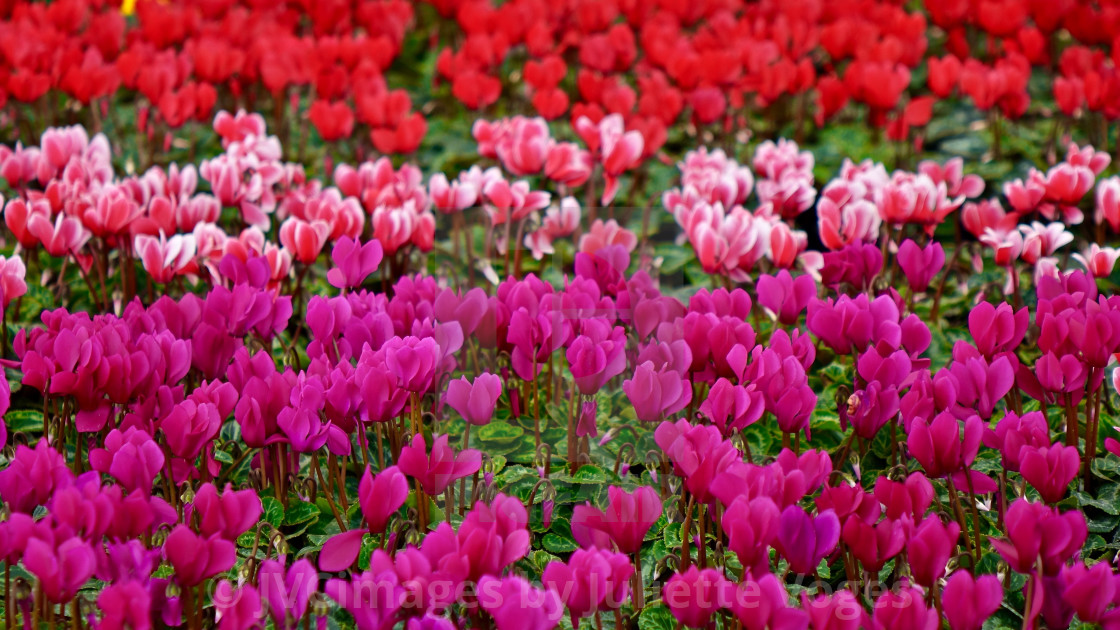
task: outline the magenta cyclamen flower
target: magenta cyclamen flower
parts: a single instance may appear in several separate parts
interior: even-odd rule
[[[23,556],[23,562],[26,569],[38,579],[39,587],[48,600],[54,603],[64,603],[74,598],[78,590],[94,573],[97,563],[95,552],[87,542],[76,536],[60,542],[57,546],[48,540],[32,537],[27,543]]]
[[[582,394],[592,395],[598,392],[605,384],[624,370],[626,366],[626,330],[619,326],[611,327],[604,325],[584,325],[585,333],[576,338],[566,351],[566,356],[576,384]]]
[[[914,472],[909,475],[904,482],[898,482],[882,476],[876,480],[874,490],[875,497],[884,507],[887,518],[898,519],[904,515],[908,515],[917,522],[921,520],[934,499],[934,489],[932,484],[922,472]]]
[[[381,262],[383,255],[383,251],[380,241],[374,238],[362,245],[357,239],[352,239],[348,236],[342,236],[336,242],[332,251],[331,257],[335,266],[327,272],[328,283],[340,289],[355,288],[361,286],[364,280],[377,269]]]
[[[410,392],[417,393],[427,392],[432,386],[436,368],[441,356],[439,345],[434,338],[428,337],[422,339],[412,336],[403,338],[395,337],[386,342],[382,348],[385,365],[396,375],[400,387]]]
[[[1080,620],[1090,623],[1102,624],[1107,627],[1114,624],[1120,614],[1115,607],[1109,612],[1109,606],[1114,604],[1117,591],[1117,581],[1109,562],[1099,562],[1090,568],[1086,567],[1084,563],[1080,561],[1063,569],[1061,578],[1065,585],[1062,595],[1064,602],[1073,608]]]
[[[431,496],[438,496],[454,481],[477,472],[481,466],[481,453],[471,448],[456,454],[448,443],[448,435],[436,436],[429,457],[424,435],[414,435],[411,445],[403,447],[398,460],[398,466],[402,472],[418,481],[425,493]]]
[[[634,570],[629,558],[623,554],[596,549],[590,550],[579,549],[572,553],[567,563],[553,561],[545,568],[541,580],[544,585],[557,593],[568,610],[574,627],[578,627],[579,619],[600,610],[614,610],[620,608],[629,596],[629,583]]]
[[[398,614],[405,601],[406,593],[394,571],[376,572],[372,569],[355,575],[349,580],[335,578],[327,581],[324,591],[328,596],[353,615],[357,627],[363,630],[392,630],[398,619]]]
[[[702,504],[713,501],[712,480],[734,462],[740,460],[740,452],[730,441],[723,438],[715,426],[693,426],[683,419],[675,423],[667,421],[661,423],[655,431],[655,441],[673,464],[675,473],[684,478],[686,487]]]
[[[910,585],[904,578],[901,585],[880,595],[875,604],[872,616],[872,629],[877,630],[938,630],[940,622],[939,612],[932,606],[927,606],[922,589]]]
[[[969,332],[976,347],[983,356],[991,358],[997,353],[1011,351],[1018,347],[1024,338],[1030,323],[1030,313],[1025,307],[1016,312],[1006,303],[1002,303],[997,307],[987,302],[981,302],[971,309],[968,316]]]
[[[949,412],[941,412],[930,424],[920,417],[913,420],[907,442],[910,453],[923,467],[930,477],[943,477],[957,472],[970,465],[977,455],[984,427],[979,417],[973,415],[965,419],[962,438],[961,422]]]
[[[617,486],[610,486],[608,490],[608,505],[603,511],[588,504],[576,506],[573,511],[571,526],[573,536],[579,544],[585,548],[596,547],[609,548],[612,542],[621,552],[628,554],[637,553],[647,532],[662,514],[663,508],[659,495],[653,488],[646,486],[640,487],[629,493]]]
[[[809,575],[813,573],[822,559],[833,551],[840,539],[841,527],[836,514],[830,510],[825,510],[813,518],[803,509],[795,504],[784,509],[780,517],[777,544],[777,548],[789,564],[790,570],[798,574]]]
[[[760,391],[752,385],[735,385],[725,378],[720,378],[711,387],[706,398],[699,406],[699,411],[716,425],[724,435],[729,436],[758,421],[765,410],[765,401]]]
[[[368,526],[368,530],[354,529],[335,535],[324,544],[319,555],[319,568],[325,571],[341,571],[352,565],[358,557],[361,550],[362,539],[367,530],[371,535],[384,533],[391,517],[404,505],[409,495],[409,486],[407,478],[397,466],[391,466],[381,471],[375,477],[367,465],[358,487],[358,496],[360,508]]]
[[[229,580],[222,580],[217,585],[212,598],[217,612],[218,630],[249,630],[259,624],[261,616],[261,598],[257,590],[250,584],[245,584],[235,588]]]
[[[1022,447],[1019,454],[1022,478],[1038,491],[1043,501],[1053,504],[1062,500],[1070,483],[1078,474],[1081,462],[1081,458],[1077,447],[1055,444],[1048,447],[1040,447],[1028,445]]]
[[[193,532],[185,525],[177,525],[168,536],[163,547],[165,557],[175,571],[175,578],[182,585],[186,587],[197,585],[206,579],[233,567],[236,560],[236,551],[233,543],[217,536],[203,538]]]
[[[903,522],[885,519],[871,525],[859,518],[849,518],[844,524],[842,530],[842,539],[847,544],[853,555],[867,571],[878,572],[886,562],[902,551],[907,538]]]
[[[811,299],[817,295],[817,286],[811,275],[802,275],[796,278],[792,277],[789,271],[783,269],[773,276],[764,274],[759,276],[757,286],[757,295],[758,303],[776,316],[780,323],[787,325],[795,324],[801,313],[805,310]]]
[[[1021,498],[1012,503],[1005,515],[1007,538],[992,538],[992,544],[1015,572],[1030,574],[1035,568],[1036,562],[1041,559],[1044,575],[1055,575],[1066,561],[1078,553],[1087,537],[1088,531],[1084,515],[1080,511],[1060,512],[1043,504],[1031,502]]]
[[[499,376],[485,372],[476,376],[472,384],[466,376],[451,381],[448,385],[446,396],[446,402],[460,414],[468,424],[481,426],[489,423],[493,415],[495,406],[502,393],[502,384]]]
[[[902,269],[912,291],[917,292],[923,292],[927,290],[932,280],[942,268],[945,262],[945,254],[942,245],[938,242],[932,240],[923,247],[908,238],[899,247],[897,255],[898,264]]]
[[[866,613],[861,604],[849,590],[841,590],[830,596],[823,593],[810,600],[808,593],[804,590],[801,594],[802,608],[809,618],[809,627],[815,630],[858,630],[869,626]]]
[[[31,514],[37,506],[45,504],[51,496],[54,489],[68,484],[74,478],[63,455],[50,446],[45,438],[36,443],[34,450],[22,445],[17,446],[15,455],[6,468],[0,472],[0,497],[13,511]]]
[[[497,630],[551,630],[557,626],[564,612],[564,607],[558,595],[552,590],[543,590],[535,588],[523,578],[515,576],[496,578],[488,575],[481,578],[478,583],[478,600],[480,607],[492,616]]]
[[[907,559],[910,564],[914,581],[931,589],[944,574],[947,564],[955,549],[960,535],[960,526],[955,522],[944,524],[937,516],[925,519],[912,534],[907,544]]]
[[[633,378],[625,380],[621,386],[634,408],[638,420],[649,422],[659,421],[665,416],[670,416],[684,409],[692,399],[692,383],[686,379],[678,372],[667,367],[656,370],[652,361],[646,361],[636,367]]]
[[[262,512],[261,500],[255,491],[250,489],[240,490],[233,490],[231,485],[227,484],[224,491],[219,495],[216,487],[210,483],[204,483],[195,494],[193,508],[199,515],[199,532],[206,537],[217,535],[231,541],[249,530],[258,520]]]
[[[706,628],[714,614],[720,609],[730,606],[734,596],[735,586],[725,578],[720,570],[712,569],[700,569],[693,565],[687,571],[673,575],[665,585],[662,594],[663,600],[678,621],[690,628]]]
[[[948,578],[942,590],[942,606],[951,630],[980,630],[988,618],[998,610],[1003,598],[1003,588],[997,575],[985,575],[975,579],[968,571],[958,570]]]
[[[769,562],[768,549],[777,540],[780,518],[779,508],[768,496],[751,499],[741,495],[728,507],[722,518],[722,524],[729,537],[728,547],[734,552],[742,565],[753,574],[761,575],[767,572]]]
[[[162,450],[148,433],[133,426],[128,428],[123,432],[114,428],[104,439],[104,448],[90,449],[89,459],[91,467],[99,472],[109,474],[128,491],[139,490],[150,494],[153,481],[163,468],[165,459]]]
[[[749,573],[744,575],[734,596],[731,606],[737,618],[746,630],[786,629],[793,630],[807,627],[808,618],[805,612],[794,607],[790,606],[788,593],[783,583],[773,574],[763,573],[756,579]]]
[[[983,437],[984,446],[1000,450],[1004,468],[1010,472],[1018,472],[1021,466],[1020,453],[1024,446],[1043,447],[1050,445],[1049,427],[1043,414],[1039,411],[1026,413],[1021,417],[1009,411],[998,422],[994,429],[986,428]]]
[[[152,624],[151,615],[152,596],[147,586],[137,581],[124,581],[106,586],[97,597],[97,604],[103,615],[98,626],[99,630],[112,630],[130,628],[136,630],[149,630]]]
[[[318,589],[318,574],[314,566],[306,559],[298,560],[285,570],[283,556],[279,561],[270,559],[262,562],[257,575],[257,584],[263,599],[267,602],[269,611],[276,626],[283,629],[295,627],[306,613],[310,598]]]

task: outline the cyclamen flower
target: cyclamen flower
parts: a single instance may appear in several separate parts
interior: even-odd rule
[[[579,549],[572,553],[567,563],[552,561],[545,569],[541,578],[544,585],[559,594],[571,617],[573,627],[578,627],[580,619],[600,610],[612,610],[620,608],[629,596],[629,583],[635,569],[626,555],[600,550],[590,550]]]
[[[674,574],[664,586],[662,597],[673,615],[679,622],[690,628],[703,628],[707,627],[713,615],[720,609],[729,606],[733,597],[734,585],[725,578],[720,570],[712,569],[700,569],[692,565],[686,572]]]
[[[344,236],[337,241],[331,254],[334,267],[328,271],[327,278],[329,283],[337,288],[343,289],[359,287],[368,276],[376,271],[382,260],[383,252],[380,242],[376,240],[367,241],[364,245],[357,240]]]
[[[481,373],[472,383],[465,377],[449,382],[445,401],[460,414],[468,424],[483,426],[489,423],[493,414],[495,406],[502,393],[501,379],[495,375],[487,373]]]
[[[497,630],[551,630],[557,626],[563,614],[564,606],[554,590],[541,590],[530,585],[524,578],[513,576],[502,578],[497,578],[487,575],[478,581],[479,605],[493,617]]]
[[[481,466],[481,455],[477,450],[468,449],[456,454],[448,444],[448,435],[437,436],[433,442],[430,457],[427,451],[427,446],[423,434],[414,435],[411,445],[403,447],[398,460],[398,466],[402,472],[418,481],[425,493],[431,496],[439,496],[454,481],[477,472]]]

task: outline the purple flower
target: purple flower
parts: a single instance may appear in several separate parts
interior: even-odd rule
[[[828,509],[813,517],[809,516],[802,508],[796,505],[790,505],[781,514],[779,523],[777,547],[789,564],[790,570],[797,574],[808,575],[813,573],[822,559],[833,551],[840,539],[841,529],[839,521],[835,513]]]

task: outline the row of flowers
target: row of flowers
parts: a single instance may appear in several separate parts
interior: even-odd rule
[[[430,51],[435,96],[473,110],[518,103],[548,119],[587,117],[596,124],[609,113],[623,116],[627,129],[643,135],[646,158],[655,154],[681,120],[726,129],[748,129],[753,116],[778,129],[787,123],[822,125],[856,103],[873,126],[888,126],[893,139],[905,140],[929,123],[934,103],[960,94],[982,111],[1014,120],[1027,115],[1033,99],[1053,102],[1064,115],[1085,119],[1085,128],[1099,135],[1099,121],[1115,119],[1118,82],[1114,47],[1120,10],[1114,3],[1044,2],[1023,0],[927,1],[920,8],[873,0],[765,5],[743,2],[564,2],[459,0],[412,3],[401,0],[370,0],[321,4],[220,1],[181,5],[157,1],[68,0],[56,3],[10,2],[2,6],[0,102],[10,101],[19,124],[31,124],[41,110],[65,117],[58,94],[83,105],[92,125],[115,118],[119,103],[136,108],[138,137],[153,147],[171,143],[172,131],[194,121],[205,122],[222,103],[273,112],[278,131],[305,136],[307,120],[328,143],[350,137],[360,128],[363,146],[385,154],[417,151],[429,125],[406,91],[388,84],[386,74],[407,64],[416,51]],[[1046,81],[1029,82],[1034,69],[1051,70]]]

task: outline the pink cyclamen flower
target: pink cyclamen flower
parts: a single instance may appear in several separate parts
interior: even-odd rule
[[[352,576],[350,580],[334,578],[327,581],[324,591],[328,596],[353,615],[357,627],[363,630],[390,630],[396,625],[400,611],[405,602],[406,594],[395,571],[376,571],[372,569]]]
[[[513,576],[498,578],[487,575],[478,580],[478,602],[482,609],[489,613],[494,620],[497,630],[551,630],[557,626],[564,612],[564,606],[556,592],[548,589],[542,590],[534,587],[522,577]]]
[[[1081,621],[1091,623],[1101,624],[1107,627],[1115,623],[1117,616],[1116,607],[1109,611],[1109,607],[1114,604],[1117,591],[1117,581],[1109,562],[1099,562],[1090,568],[1086,567],[1084,563],[1080,561],[1063,569],[1061,578],[1065,585],[1061,595],[1065,603],[1072,607]]]
[[[165,557],[175,571],[175,578],[181,585],[188,587],[196,585],[208,578],[232,568],[236,560],[236,552],[234,544],[228,540],[215,536],[204,538],[193,532],[185,525],[180,524],[168,535],[163,548]]]
[[[46,598],[53,603],[64,603],[74,598],[78,590],[93,574],[97,564],[95,552],[87,542],[77,537],[70,538],[55,545],[51,542],[33,536],[27,542],[23,555],[23,563],[27,570],[37,578],[39,586]]]
[[[637,488],[632,492],[627,492],[618,486],[609,486],[608,491],[608,506],[604,509],[598,509],[589,504],[579,505],[574,508],[571,522],[573,536],[579,544],[585,548],[596,546],[607,548],[613,543],[622,553],[633,554],[638,552],[649,529],[662,515],[663,507],[657,491],[647,486]]]
[[[1010,505],[1005,516],[1007,538],[992,538],[992,544],[1014,571],[1025,574],[1032,573],[1040,559],[1044,575],[1056,575],[1064,563],[1079,552],[1089,533],[1084,515],[1079,510],[1062,513],[1041,503],[1033,503],[1022,497]]]
[[[729,505],[722,518],[722,524],[729,537],[728,548],[735,552],[741,564],[754,575],[761,575],[767,573],[769,562],[768,549],[776,542],[780,525],[780,510],[771,498],[764,496],[752,499],[741,496]]]
[[[906,277],[912,291],[917,292],[924,292],[929,286],[931,281],[941,269],[945,262],[945,254],[941,244],[935,241],[931,241],[924,247],[920,247],[912,239],[906,239],[899,248],[898,255],[898,262]]]
[[[500,376],[484,372],[475,377],[473,384],[465,376],[449,382],[446,394],[446,403],[456,410],[468,424],[480,426],[488,424],[492,418],[496,404],[502,393],[502,385]]]
[[[95,448],[90,450],[89,459],[91,467],[99,472],[109,474],[115,479],[128,491],[139,490],[145,493],[150,493],[154,479],[162,471],[165,457],[162,450],[146,431],[130,426],[123,432],[118,429],[112,429],[104,439],[104,448]]]
[[[65,457],[52,447],[46,439],[41,439],[33,449],[23,445],[17,445],[15,455],[4,470],[0,471],[0,497],[12,511],[31,514],[37,506],[44,505],[52,495],[55,489],[69,485],[73,481],[73,476],[66,462]]]
[[[778,577],[769,573],[760,574],[757,578],[749,573],[744,575],[734,596],[731,607],[737,618],[746,630],[786,629],[793,630],[808,627],[808,617],[805,612],[790,605],[788,592]]]
[[[97,604],[102,614],[98,627],[99,630],[150,630],[152,623],[151,607],[152,603],[152,595],[148,587],[140,582],[131,580],[112,584],[103,589],[98,596]]]
[[[25,265],[21,257],[16,254],[6,258],[0,255],[0,303],[5,308],[14,300],[26,294],[27,290]]]
[[[1111,274],[1120,256],[1120,250],[1110,247],[1102,247],[1092,242],[1087,249],[1080,253],[1074,253],[1073,257],[1095,278],[1106,278]]]
[[[306,559],[298,560],[285,570],[283,556],[279,560],[267,559],[262,562],[257,575],[257,585],[277,628],[288,629],[297,626],[306,613],[311,596],[318,590],[318,574],[314,566]]]
[[[629,583],[634,570],[629,558],[624,554],[596,549],[591,550],[579,549],[572,553],[567,563],[555,561],[548,564],[540,578],[544,585],[559,594],[571,617],[573,627],[578,627],[580,619],[601,610],[615,610],[621,607],[629,596]]]
[[[642,421],[650,422],[659,421],[665,416],[674,414],[685,408],[692,399],[692,384],[678,372],[666,367],[656,370],[652,361],[646,361],[636,367],[633,378],[623,381],[622,389],[633,405],[637,418]]]
[[[305,264],[311,264],[317,259],[325,244],[331,230],[329,224],[321,220],[316,220],[308,222],[293,216],[286,219],[280,228],[279,235],[280,242],[291,254],[298,261]]]
[[[845,589],[837,592],[830,596],[825,594],[818,595],[811,600],[807,591],[801,593],[802,608],[807,614],[809,618],[808,626],[814,630],[858,630],[869,626],[867,615],[860,603],[850,591]]]
[[[714,615],[719,609],[730,606],[734,592],[734,585],[726,579],[721,571],[714,569],[700,569],[694,565],[684,572],[673,575],[664,586],[662,593],[662,599],[679,622],[690,628],[706,628]]]
[[[956,547],[960,534],[960,526],[955,522],[944,524],[938,516],[925,519],[911,535],[906,547],[907,559],[910,564],[914,581],[931,589],[943,575]]]
[[[951,630],[980,630],[988,618],[998,610],[1003,598],[1003,588],[997,575],[984,575],[978,578],[973,578],[972,574],[964,570],[958,570],[948,578],[942,590],[942,606]]]
[[[167,283],[177,276],[197,270],[194,258],[197,251],[197,244],[192,234],[185,235],[177,234],[168,238],[161,233],[159,237],[143,234],[136,235],[134,242],[134,249],[144,268],[154,282]]]
[[[232,541],[251,529],[258,521],[263,510],[261,500],[257,493],[251,489],[234,490],[231,484],[227,484],[223,492],[219,494],[218,490],[212,483],[204,483],[196,492],[193,507],[199,515],[199,532],[204,536],[219,536]]]
[[[44,247],[52,256],[61,257],[78,253],[90,238],[90,233],[77,218],[59,213],[52,222],[48,216],[36,214],[31,215],[26,224],[27,231],[31,233]]]
[[[757,292],[758,303],[772,313],[782,324],[789,325],[796,323],[801,313],[805,311],[811,299],[817,295],[817,286],[811,275],[803,275],[793,278],[789,271],[783,269],[774,276],[765,274],[758,277]]]
[[[941,477],[955,473],[970,465],[977,455],[984,428],[983,423],[978,416],[972,415],[964,421],[963,436],[960,421],[949,412],[942,412],[933,419],[932,423],[928,423],[922,418],[915,418],[912,422],[907,444],[911,454],[923,467],[930,477]]]
[[[409,495],[409,486],[408,479],[397,466],[387,467],[375,476],[368,465],[359,482],[358,497],[361,512],[367,523],[368,530],[354,529],[333,536],[323,546],[319,555],[319,568],[324,571],[342,571],[354,564],[360,554],[363,537],[367,531],[371,534],[380,534],[384,533],[391,518],[407,500]]]
[[[1049,446],[1023,445],[1019,455],[1021,473],[1024,479],[1034,487],[1045,502],[1053,504],[1060,502],[1064,498],[1070,482],[1076,477],[1080,469],[1081,459],[1077,446],[1064,446],[1060,444]]]
[[[903,577],[900,585],[880,595],[875,603],[872,615],[872,630],[938,630],[940,623],[939,611],[932,606],[927,606],[922,589],[913,586]]]
[[[433,442],[430,456],[428,455],[426,442],[423,435],[414,435],[411,445],[403,447],[398,460],[398,466],[402,472],[418,481],[424,492],[431,496],[438,496],[454,481],[477,472],[481,466],[481,455],[478,450],[468,449],[456,454],[449,444],[447,435],[437,436]]]
[[[261,617],[261,598],[256,588],[249,584],[244,584],[239,587],[235,588],[229,580],[222,580],[217,584],[213,596],[218,630],[249,630],[259,625]]]
[[[374,239],[362,244],[359,240],[344,236],[336,242],[331,255],[334,266],[327,272],[327,278],[329,283],[339,289],[356,288],[360,286],[369,275],[376,271],[382,260],[383,250],[380,242]]]

